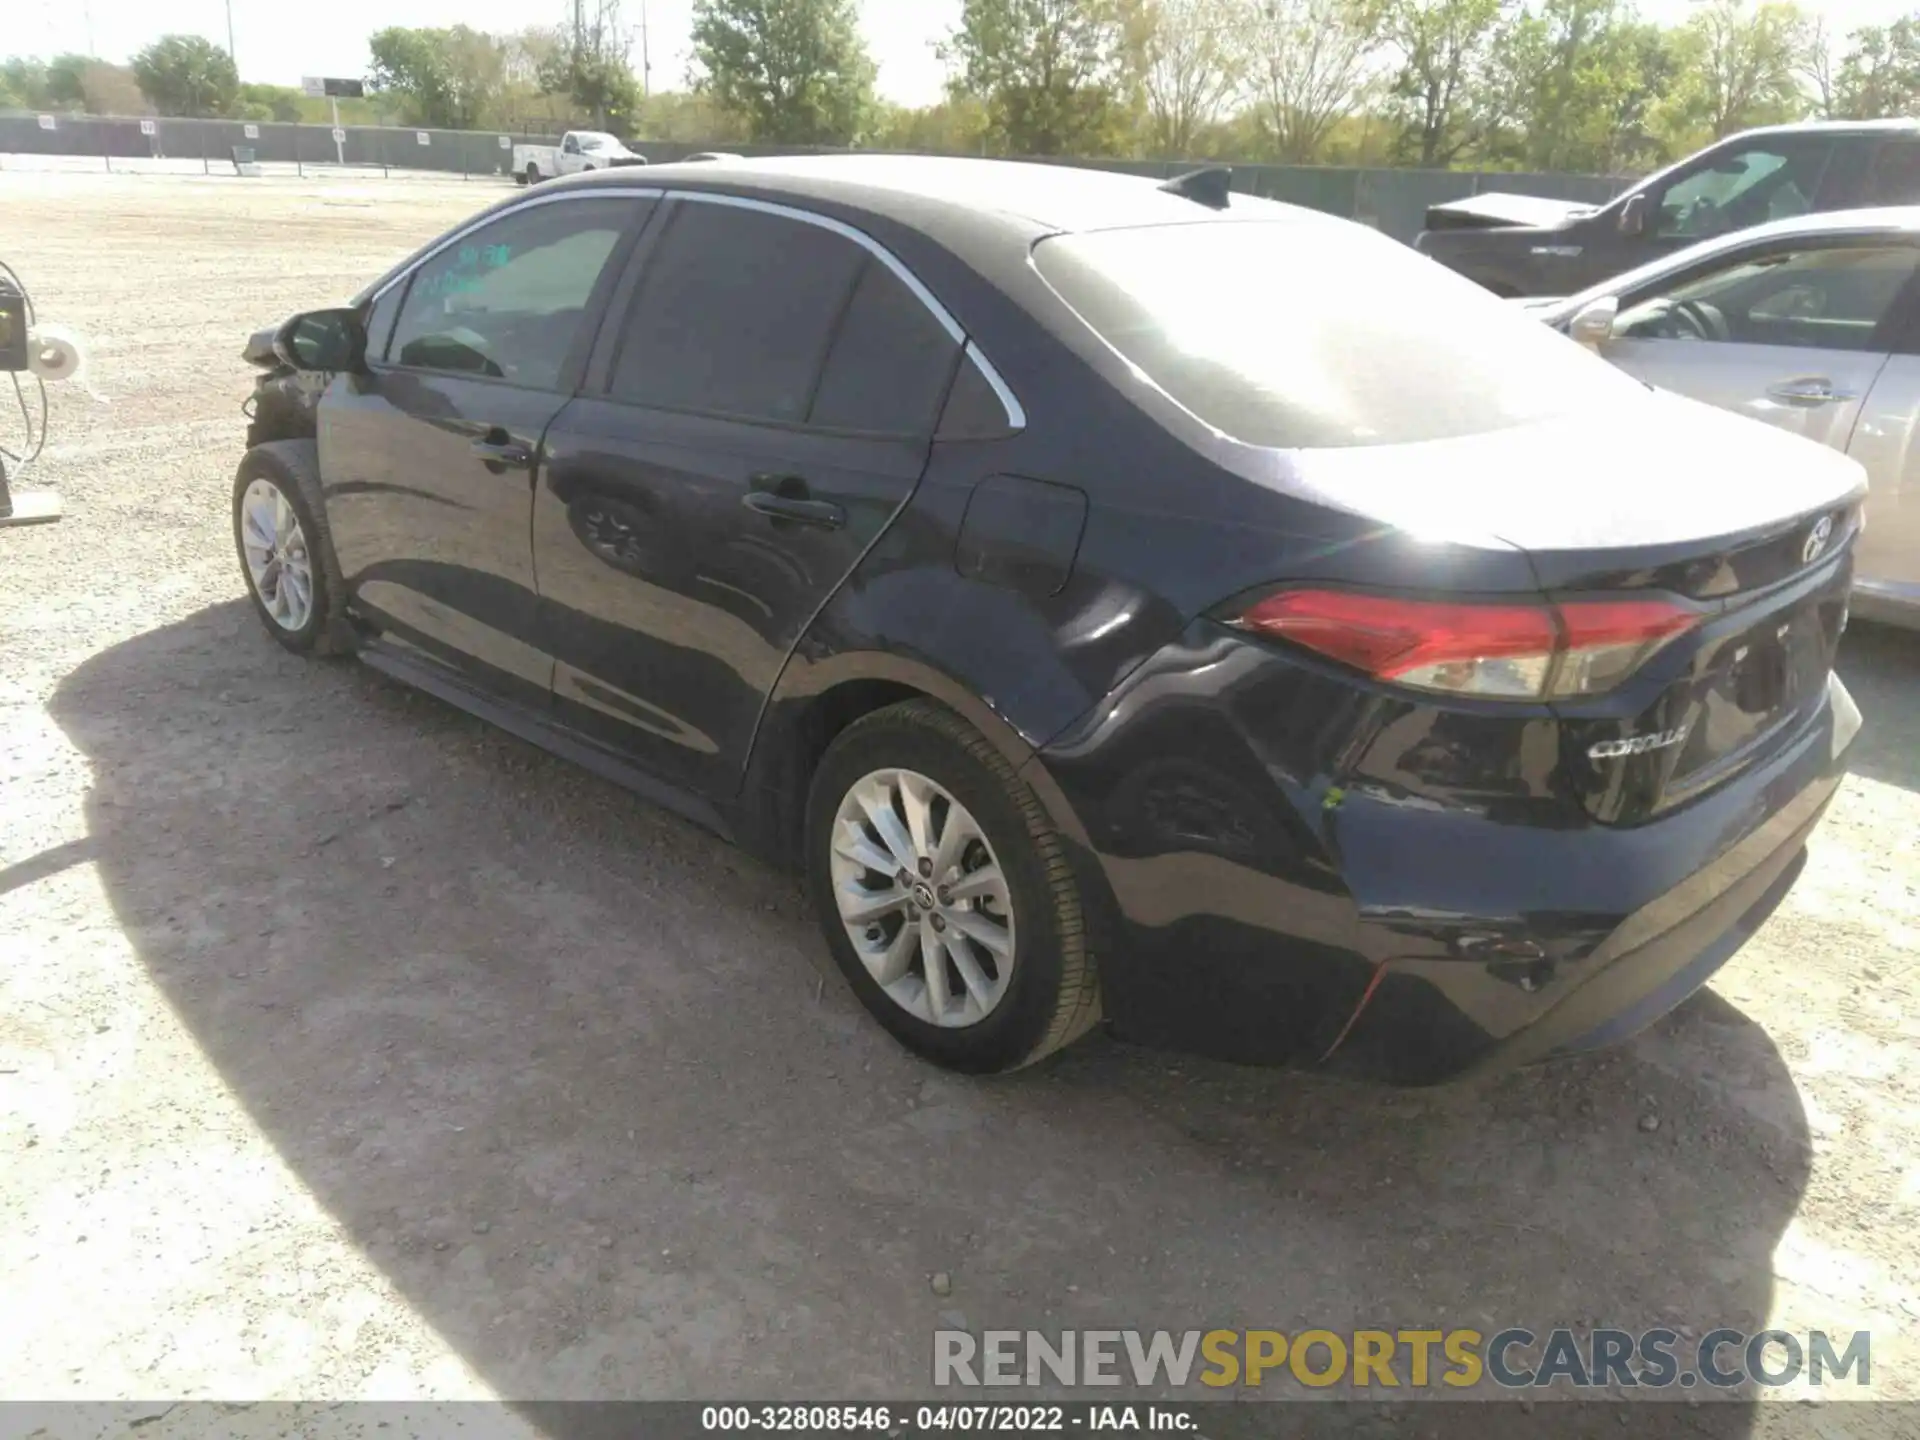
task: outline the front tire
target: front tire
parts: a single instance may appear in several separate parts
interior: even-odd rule
[[[241,569],[257,614],[273,640],[294,653],[325,656],[345,651],[344,589],[325,516],[315,444],[310,439],[264,443],[249,450],[238,466],[232,496],[232,523]]]
[[[930,701],[911,701],[867,715],[837,736],[814,773],[805,825],[808,882],[834,961],[871,1014],[908,1049],[945,1068],[974,1074],[1006,1072],[1036,1062],[1085,1033],[1100,1019],[1099,989],[1079,889],[1060,840],[1038,799],[999,752],[965,721]]]

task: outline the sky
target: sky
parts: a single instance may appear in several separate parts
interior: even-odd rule
[[[224,45],[230,5],[234,48],[243,80],[296,85],[306,75],[361,77],[368,66],[365,37],[388,25],[431,27],[464,23],[477,29],[502,32],[563,20],[571,12],[567,0],[326,0],[322,7],[280,0],[0,0],[9,15],[0,33],[0,54],[49,55],[65,51],[90,52],[119,63],[164,32],[199,33]],[[944,73],[932,47],[956,22],[961,0],[860,0],[864,33],[879,67],[879,92],[896,103],[924,106],[940,99]],[[640,64],[639,27],[644,6],[653,88],[683,89],[689,60],[690,0],[623,0],[624,17],[634,32],[632,63]],[[1813,0],[1807,7],[1822,14],[1835,35],[1868,23],[1887,23],[1914,8],[1914,0]],[[1648,18],[1670,24],[1685,18],[1688,0],[1642,0],[1641,11]]]

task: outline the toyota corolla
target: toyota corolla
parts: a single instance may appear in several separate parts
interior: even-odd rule
[[[1229,193],[1219,172],[1169,181],[981,161],[826,156],[598,173],[508,198],[420,250],[342,308],[302,313],[247,347],[261,371],[231,513],[242,570],[268,634],[294,652],[346,653],[583,764],[806,877],[829,948],[861,1002],[898,1039],[937,1064],[983,1073],[1031,1063],[1105,1020],[1120,1035],[1249,1062],[1307,1064],[1409,1084],[1584,1050],[1628,1036],[1696,989],[1780,903],[1844,768],[1860,717],[1830,668],[1845,620],[1864,478],[1845,456],[1646,387],[1413,251],[1346,221]]]

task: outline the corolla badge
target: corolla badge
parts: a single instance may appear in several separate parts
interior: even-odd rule
[[[1827,546],[1833,527],[1832,517],[1823,515],[1811,528],[1803,545],[1802,554],[1802,564],[1810,564],[1817,559]]]
[[[1596,743],[1587,752],[1591,759],[1601,760],[1639,754],[1678,745],[1685,739],[1690,727],[1684,724],[1672,729],[1651,734]]]

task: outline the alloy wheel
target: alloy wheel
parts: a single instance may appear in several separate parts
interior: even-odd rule
[[[270,481],[258,478],[250,483],[241,502],[241,539],[250,583],[272,622],[287,632],[298,632],[306,626],[313,612],[313,575],[311,555],[303,528],[288,498]]]
[[[1015,923],[1006,876],[979,823],[949,791],[925,775],[904,768],[871,771],[847,790],[836,813],[832,841],[831,875],[839,916],[855,952],[881,990],[906,1012],[927,1024],[956,1029],[981,1022],[997,1008],[1006,995],[1017,956]]]

